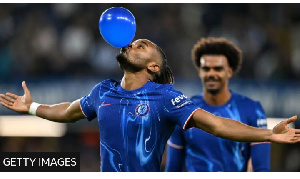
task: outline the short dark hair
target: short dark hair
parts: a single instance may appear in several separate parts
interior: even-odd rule
[[[233,72],[237,72],[240,70],[242,61],[242,51],[230,41],[224,38],[221,38],[210,37],[206,38],[201,38],[194,46],[192,50],[192,59],[196,68],[199,69],[200,67],[200,58],[204,55],[224,55],[227,59],[230,67],[232,68]]]
[[[155,44],[155,46],[158,51],[159,52],[162,59],[162,64],[161,69],[159,73],[155,74],[155,77],[153,81],[154,82],[162,84],[174,84],[174,77],[171,69],[167,64],[167,58],[165,54],[161,48]]]

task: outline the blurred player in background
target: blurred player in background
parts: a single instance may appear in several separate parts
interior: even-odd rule
[[[219,117],[205,111],[195,105],[181,92],[174,89],[172,84],[174,79],[171,71],[167,64],[165,54],[157,45],[146,39],[139,39],[121,50],[116,58],[125,75],[120,82],[108,79],[96,85],[88,95],[72,102],[68,102],[52,105],[42,105],[31,101],[31,94],[24,81],[22,85],[25,93],[22,97],[12,93],[0,94],[0,100],[2,105],[10,109],[23,113],[27,113],[56,122],[74,122],[86,118],[90,121],[97,117],[98,121],[100,134],[100,143],[101,171],[105,171],[109,172],[114,171],[160,171],[161,162],[166,143],[175,127],[177,125],[184,129],[196,127],[214,135],[228,139],[249,142],[254,141],[258,142],[269,141],[284,143],[295,143],[300,141],[300,130],[287,127],[287,124],[296,120],[296,115],[275,126],[273,130],[254,128],[241,123],[235,120]]]
[[[201,108],[215,115],[233,119],[251,126],[267,129],[267,122],[265,113],[260,103],[252,100],[229,89],[229,80],[233,74],[238,72],[241,66],[242,60],[242,54],[241,50],[228,40],[223,38],[203,38],[195,44],[192,50],[192,59],[201,79],[203,86],[203,93],[191,97],[192,102]],[[270,142],[259,142],[253,143],[239,142],[223,139],[212,135],[196,128],[192,128],[184,131],[177,125],[168,143],[167,152],[166,171],[183,171],[185,166],[186,170],[190,172],[215,172],[219,171],[230,172],[243,172],[247,171],[247,165],[249,162],[249,167],[248,171],[252,170],[251,162],[250,158],[252,158],[253,171],[260,172],[266,172],[270,171]]]

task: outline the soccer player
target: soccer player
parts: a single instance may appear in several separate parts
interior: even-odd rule
[[[260,103],[252,100],[229,89],[229,80],[234,73],[238,72],[241,66],[242,58],[242,53],[240,49],[231,42],[224,38],[214,38],[203,38],[195,44],[192,50],[192,59],[201,79],[203,86],[203,93],[191,97],[192,102],[201,108],[215,115],[233,119],[251,126],[261,128],[267,128],[266,115]],[[212,135],[196,128],[192,128],[184,131],[180,127],[176,127],[172,135],[168,141],[167,152],[166,171],[182,171],[185,163],[186,171],[193,172],[215,172],[219,171],[228,172],[243,172],[247,171],[249,161],[252,157],[252,165],[253,171],[262,172],[270,171],[270,142],[256,142],[252,143],[244,142],[240,142],[223,139]]]
[[[232,140],[248,142],[254,141],[258,142],[269,141],[283,143],[295,143],[300,141],[300,130],[287,127],[287,124],[296,120],[298,116],[294,116],[280,123],[272,130],[251,127],[234,120],[218,117],[200,108],[192,103],[182,92],[178,91],[173,88],[173,76],[171,71],[166,62],[166,58],[163,52],[157,45],[150,41],[145,39],[140,39],[135,41],[126,47],[121,49],[120,53],[116,58],[125,75],[120,82],[111,79],[105,80],[98,84],[91,90],[90,94],[72,102],[68,102],[52,105],[43,105],[33,102],[29,90],[24,82],[21,83],[24,90],[24,95],[20,96],[10,93],[0,94],[1,104],[10,109],[23,113],[27,113],[38,116],[42,118],[57,122],[74,122],[86,118],[90,121],[97,117],[98,121],[100,134],[100,143],[101,171],[160,171],[162,157],[166,143],[176,124],[185,129],[196,127],[214,135]]]

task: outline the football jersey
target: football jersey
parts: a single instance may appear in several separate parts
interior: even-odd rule
[[[166,143],[176,125],[183,129],[191,116],[199,107],[193,104],[192,101],[179,91],[175,90],[171,84],[158,84],[150,81],[140,88],[133,90],[126,90],[121,87],[119,82],[112,80],[105,80],[93,88],[89,95],[83,97],[80,101],[81,108],[88,120],[92,120],[97,117],[99,127],[100,139],[100,145],[101,171],[118,171],[122,172],[135,171],[141,172],[146,171],[160,171],[162,157]]]
[[[261,171],[268,171],[270,168],[270,143],[256,143],[238,142],[216,137],[199,129],[195,128],[188,129],[184,131],[181,129],[176,127],[168,143],[172,150],[172,148],[184,150],[186,171],[212,172],[223,171],[235,172],[242,171],[247,171],[247,164],[250,154],[255,157],[254,164],[258,167],[263,167]],[[197,95],[191,98],[192,101],[201,108],[217,116],[233,119],[254,127],[263,128],[267,128],[267,124],[265,112],[259,102],[250,99],[246,97],[231,91],[232,95],[230,99],[226,104],[217,106],[212,106],[206,103],[203,98],[203,94]],[[177,162],[175,158],[167,165],[167,171],[174,171],[171,167],[175,165],[171,163]],[[258,147],[252,147],[257,144],[264,144],[264,146]],[[253,150],[251,154],[251,145]]]

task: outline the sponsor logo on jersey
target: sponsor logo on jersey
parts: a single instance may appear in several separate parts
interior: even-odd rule
[[[261,128],[266,128],[267,124],[267,119],[258,119],[257,122],[257,126]]]
[[[140,103],[140,105],[139,103],[135,109],[136,116],[137,115],[141,117],[145,116],[149,113],[150,109],[150,106],[146,103]]]
[[[183,94],[184,95],[180,95],[175,98],[171,99],[171,103],[174,105],[175,105],[181,102],[181,100],[186,99],[188,98]]]

